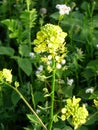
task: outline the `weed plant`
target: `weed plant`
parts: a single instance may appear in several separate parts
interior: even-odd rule
[[[8,0],[1,0],[0,3],[0,71],[0,130],[23,130],[21,129],[30,130],[96,130],[98,126],[98,58],[98,1],[88,0],[79,1],[73,0],[44,0],[40,1],[36,0]]]

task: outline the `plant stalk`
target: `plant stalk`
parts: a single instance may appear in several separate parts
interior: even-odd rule
[[[56,72],[55,65],[55,59],[53,59],[53,66],[52,79],[52,86],[51,99],[51,103],[50,116],[50,120],[49,124],[50,122],[49,126],[49,130],[52,130],[53,121],[54,109],[54,99],[55,85],[55,76]]]
[[[47,130],[46,126],[44,124],[40,118],[33,109],[30,105],[25,98],[20,92],[18,89],[11,85],[6,82],[4,84],[8,86],[14,90],[16,91],[16,92],[24,102],[28,107],[31,111],[36,117],[38,120],[40,124],[44,129],[45,130]]]

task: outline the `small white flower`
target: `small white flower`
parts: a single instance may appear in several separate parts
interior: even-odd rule
[[[63,65],[67,62],[66,61],[64,58],[61,62],[62,66]]]
[[[86,106],[84,107],[88,107],[88,104],[86,103],[82,104]]]
[[[40,65],[38,68],[39,71],[43,71],[43,65]]]
[[[61,69],[62,65],[61,67],[61,64],[57,63],[56,66],[57,69]]]
[[[73,84],[74,80],[72,79],[67,79],[67,85],[71,86]]]
[[[36,73],[36,75],[40,75],[40,71],[38,70],[34,73]]]
[[[64,114],[66,113],[67,109],[66,108],[62,108],[61,112]]]
[[[74,9],[77,11],[80,9],[77,7]]]
[[[86,89],[85,93],[93,93],[94,92],[94,88],[92,87],[87,89]]]
[[[58,56],[55,57],[56,61],[58,61],[60,57]]]
[[[37,109],[36,112],[37,114],[41,112],[41,110]]]
[[[30,52],[29,55],[32,59],[33,58],[35,57],[35,54],[32,52]]]
[[[52,56],[50,54],[48,57],[48,60],[51,60],[52,58]]]
[[[57,3],[56,8],[59,9],[59,13],[62,15],[67,14],[68,15],[71,10],[72,9],[64,4],[58,4]]]
[[[48,62],[47,60],[47,65],[51,65],[52,63],[53,62],[49,60]]]
[[[98,44],[96,46],[98,49]]]

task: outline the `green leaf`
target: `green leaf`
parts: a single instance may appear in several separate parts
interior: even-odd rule
[[[36,115],[28,114],[27,115],[27,116],[30,121],[31,122],[35,124],[38,123],[36,124],[40,124],[39,120],[34,116]]]
[[[98,97],[98,91],[94,91],[96,92],[93,92],[89,98],[90,99],[97,99]]]
[[[59,18],[59,14],[60,13],[56,12],[52,14],[51,13],[50,17],[56,20],[60,19]]]
[[[6,47],[0,46],[0,55],[4,55],[13,56],[14,54],[14,49],[10,48],[11,47]]]
[[[86,69],[91,69],[94,73],[98,71],[98,60],[91,60],[87,65]]]
[[[62,130],[59,128],[55,128],[52,130]]]
[[[98,122],[98,110],[97,112],[89,116],[87,122],[86,121],[85,125],[91,125],[95,123],[97,120]]]
[[[36,18],[37,17],[37,13],[35,9],[33,9],[29,11],[27,10],[26,10],[22,13],[20,17],[22,22],[26,28],[28,25],[30,28],[34,27]]]
[[[16,20],[12,19],[6,19],[1,22],[6,25],[10,31],[14,32],[16,30],[17,26],[18,25]]]
[[[87,10],[88,9],[88,5],[89,3],[85,1],[81,4],[81,8],[84,10]]]
[[[82,126],[77,129],[78,130],[88,130],[88,128],[84,126]]]
[[[73,130],[70,126],[66,126],[61,130]]]
[[[44,102],[45,100],[44,96],[42,92],[35,92],[34,95],[35,103],[38,104],[38,102]]]
[[[13,90],[11,97],[12,102],[14,105],[15,106],[18,102],[20,100],[20,96],[14,91]]]
[[[97,74],[98,70],[98,60],[91,60],[87,65],[83,72],[82,73],[83,77],[84,77],[89,80],[90,78],[95,76]]]
[[[25,58],[21,58],[19,57],[17,58],[19,67],[28,75],[26,76],[30,76],[30,75],[32,72],[32,65],[29,59]]]
[[[19,51],[20,55],[25,57],[29,56],[30,50],[28,46],[26,45],[20,45],[19,47]]]

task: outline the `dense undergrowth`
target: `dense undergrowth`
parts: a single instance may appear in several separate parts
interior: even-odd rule
[[[81,0],[83,1],[75,0],[30,0],[1,0],[0,3],[0,130],[44,130],[42,129],[51,130],[96,130],[98,126],[98,58],[98,2],[91,0]],[[60,7],[65,4],[67,5],[62,8],[64,12],[60,12]]]

